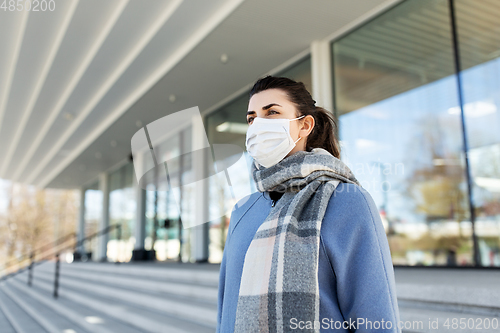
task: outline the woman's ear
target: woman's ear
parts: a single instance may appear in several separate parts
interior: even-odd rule
[[[305,137],[309,135],[314,127],[315,123],[314,117],[310,115],[307,115],[307,116],[303,118],[303,122],[301,123],[300,130],[300,135],[301,137]]]

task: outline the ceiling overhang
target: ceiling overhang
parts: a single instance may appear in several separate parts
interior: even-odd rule
[[[398,0],[319,0],[313,1],[291,0],[221,0],[201,1],[177,0],[152,2],[116,0],[72,0],[56,3],[57,10],[50,12],[0,13],[0,30],[9,32],[0,35],[3,47],[0,51],[0,150],[3,157],[0,161],[0,177],[41,187],[62,188],[78,188],[97,178],[98,174],[127,159],[130,154],[130,139],[140,127],[171,113],[197,106],[203,114],[244,88],[261,76],[307,53],[312,41],[327,39],[352,27],[394,4]],[[221,61],[221,54],[227,55],[227,62]]]

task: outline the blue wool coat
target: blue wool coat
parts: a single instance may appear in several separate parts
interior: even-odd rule
[[[340,183],[331,197],[321,226],[318,271],[320,302],[320,321],[316,324],[322,332],[402,332],[397,326],[400,320],[396,294],[394,272],[388,243],[384,228],[373,199],[365,189],[354,184]],[[221,264],[218,295],[218,307],[217,332],[228,333],[234,330],[239,290],[245,255],[255,233],[270,212],[272,201],[268,192],[256,192],[239,201],[233,209]],[[313,327],[314,323],[292,321],[285,331],[300,331]]]

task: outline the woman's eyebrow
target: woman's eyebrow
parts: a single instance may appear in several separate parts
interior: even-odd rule
[[[261,108],[264,110],[266,110],[274,106],[280,106],[280,107],[282,106],[276,103],[271,103]],[[257,112],[250,110],[248,112],[247,110],[247,115],[254,114]]]

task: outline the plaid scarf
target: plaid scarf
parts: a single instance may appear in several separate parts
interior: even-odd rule
[[[236,313],[235,332],[292,332],[292,319],[314,323],[314,329],[305,331],[319,332],[319,298],[318,275],[319,241],[321,225],[329,200],[339,182],[359,184],[349,168],[340,160],[322,148],[315,148],[311,152],[300,151],[285,158],[269,168],[261,167],[255,160],[252,164],[252,175],[259,192],[270,191],[284,192],[282,196],[273,208],[254,236],[248,249],[244,261]]]

